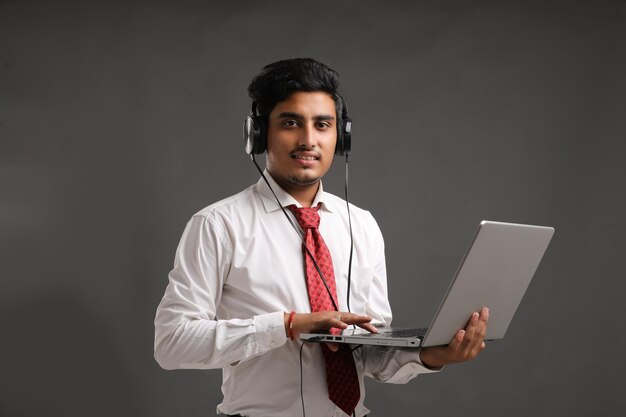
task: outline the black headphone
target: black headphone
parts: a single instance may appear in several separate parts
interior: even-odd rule
[[[261,154],[265,152],[267,147],[267,123],[264,117],[257,114],[257,103],[253,101],[250,115],[245,118],[243,129],[243,135],[246,154]],[[341,116],[337,121],[337,139],[335,151],[335,155],[349,155],[351,150],[351,120],[348,116],[345,102],[340,98],[338,99],[343,103]]]

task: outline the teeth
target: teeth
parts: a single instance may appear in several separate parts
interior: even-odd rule
[[[308,161],[312,161],[316,160],[316,158],[311,156],[303,156],[295,155],[294,158]]]

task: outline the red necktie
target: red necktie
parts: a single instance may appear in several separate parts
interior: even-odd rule
[[[288,208],[293,212],[300,226],[304,230],[303,251],[305,262],[308,293],[312,312],[325,311],[335,311],[330,295],[305,248],[304,244],[314,256],[323,275],[334,300],[337,305],[336,286],[331,255],[318,229],[320,219],[317,208],[297,208],[294,204]],[[349,345],[340,343],[338,352],[331,351],[326,345],[322,344],[322,350],[325,358],[327,382],[330,400],[347,414],[351,416],[360,398],[359,382],[353,356]],[[332,328],[331,333],[338,334],[340,329]]]

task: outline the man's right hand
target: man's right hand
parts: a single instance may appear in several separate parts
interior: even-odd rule
[[[346,329],[350,325],[356,325],[373,333],[378,332],[374,325],[371,324],[372,317],[367,315],[360,315],[348,312],[326,311],[311,313],[298,313],[294,315],[291,324],[291,334],[294,339],[297,339],[298,335],[302,333],[307,333],[324,332],[334,327],[342,330]],[[290,335],[289,322],[290,313],[285,313],[284,318],[284,322],[286,335]],[[328,344],[329,348],[334,351],[338,349],[336,344]]]

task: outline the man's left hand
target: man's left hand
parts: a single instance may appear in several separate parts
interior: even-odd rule
[[[429,368],[440,368],[445,365],[454,363],[463,362],[473,359],[485,348],[484,338],[487,330],[487,324],[489,317],[489,309],[485,307],[479,312],[473,313],[464,330],[459,330],[449,345],[445,346],[428,347],[420,350],[420,359],[425,366]]]

